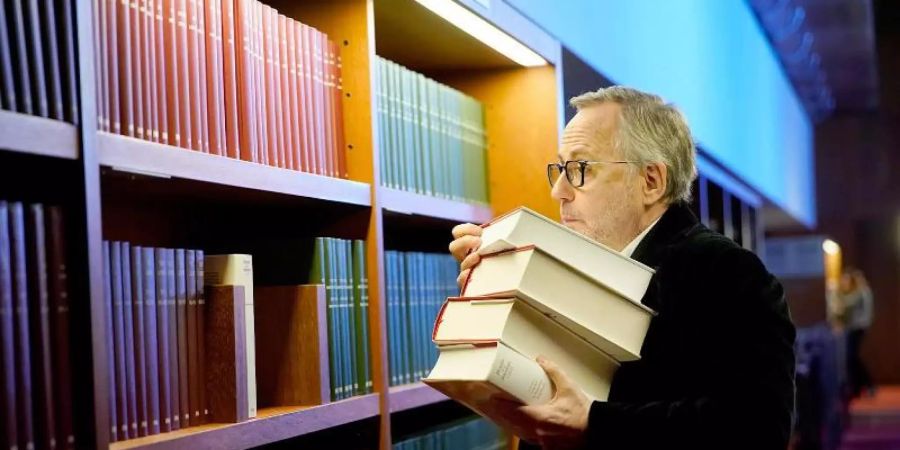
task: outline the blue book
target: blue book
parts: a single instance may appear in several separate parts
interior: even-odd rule
[[[159,345],[159,391],[161,432],[173,431],[173,422],[172,387],[171,380],[169,375],[170,353],[169,326],[167,276],[166,277],[167,263],[165,255],[165,249],[156,248],[154,257],[155,263],[155,287],[157,330],[157,338]]]
[[[160,433],[161,421],[160,398],[159,361],[159,353],[157,315],[156,286],[154,248],[140,248],[141,267],[139,272],[143,291],[143,302],[145,326],[145,357],[148,410],[148,433],[152,435]]]

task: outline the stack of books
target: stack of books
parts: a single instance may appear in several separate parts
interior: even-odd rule
[[[542,404],[552,399],[553,389],[550,380],[535,359],[539,354],[556,363],[590,396],[598,400],[607,399],[612,378],[620,363],[639,359],[642,344],[654,312],[640,303],[654,270],[526,208],[520,208],[484,226],[480,253],[482,260],[471,271],[463,287],[461,297],[448,298],[438,315],[433,332],[433,340],[439,347],[440,357],[424,382],[477,411],[492,395],[502,395],[527,404]]]

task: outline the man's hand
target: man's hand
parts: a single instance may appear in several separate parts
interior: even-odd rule
[[[476,224],[466,223],[455,226],[452,231],[454,239],[449,246],[450,252],[458,262],[460,260],[460,273],[456,281],[461,289],[470,271],[480,260],[480,256],[475,252],[481,243],[482,228]]]
[[[507,429],[523,439],[541,445],[544,449],[553,450],[575,449],[582,448],[585,442],[589,413],[592,401],[558,366],[542,357],[538,357],[537,361],[543,368],[553,383],[555,390],[553,398],[547,404],[527,406],[504,398],[496,397],[484,408],[484,412],[502,427]]]

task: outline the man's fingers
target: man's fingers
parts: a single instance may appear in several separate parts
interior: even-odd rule
[[[547,359],[543,356],[538,356],[536,360],[540,366],[544,369],[554,386],[557,392],[570,389],[571,387],[571,383],[569,378],[561,368],[553,362]]]
[[[482,228],[477,225],[469,223],[463,223],[455,226],[452,230],[452,234],[455,240],[459,238],[466,235],[481,236],[482,232]]]
[[[460,270],[465,270],[473,268],[481,259],[479,253],[471,253],[464,258],[460,266]]]
[[[470,269],[465,270],[461,271],[457,278],[457,283],[461,291],[463,288],[466,280],[468,276],[469,272]]]
[[[449,244],[449,250],[456,260],[461,262],[473,250],[478,248],[481,243],[481,238],[473,235],[465,235],[456,239]]]

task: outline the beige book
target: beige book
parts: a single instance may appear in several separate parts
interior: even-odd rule
[[[556,364],[589,395],[599,400],[607,400],[612,378],[619,364],[609,356],[590,343],[551,319],[523,300],[508,297],[498,298],[475,298],[455,297],[447,299],[439,314],[434,328],[433,341],[440,346],[463,343],[490,343],[500,341],[530,359],[542,355]]]
[[[467,297],[508,295],[522,299],[620,362],[640,359],[640,350],[654,312],[642,304],[631,301],[592,278],[572,269],[568,266],[533,245],[513,250],[484,256],[470,272],[463,289],[462,295]]]
[[[486,344],[461,344],[442,347],[437,361],[429,376],[422,381],[474,410],[480,412],[484,411],[484,405],[492,396],[497,395],[529,405],[542,404],[551,400],[553,392],[551,381],[541,366],[536,362],[500,342]]]
[[[240,286],[244,288],[245,326],[245,333],[247,369],[248,418],[256,417],[257,405],[255,348],[254,311],[253,280],[253,270],[252,255],[242,254],[227,254],[225,255],[206,255],[205,264],[204,281],[206,285],[213,286],[229,285]]]
[[[478,251],[481,256],[528,245],[534,245],[555,258],[590,277],[634,302],[640,303],[654,272],[651,268],[525,207],[520,207],[502,216],[483,226],[482,243]]]

